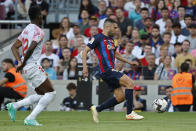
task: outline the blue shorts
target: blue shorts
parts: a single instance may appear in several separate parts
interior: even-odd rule
[[[111,89],[109,90],[113,92],[116,88],[120,88],[120,84],[119,81],[120,79],[124,74],[120,72],[113,70],[109,70],[100,75],[103,81],[107,83],[108,84],[108,88]]]

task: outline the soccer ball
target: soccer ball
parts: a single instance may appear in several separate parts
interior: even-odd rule
[[[166,111],[168,103],[167,102],[165,99],[155,99],[153,102],[152,107],[153,105],[153,110],[156,112],[161,113]]]

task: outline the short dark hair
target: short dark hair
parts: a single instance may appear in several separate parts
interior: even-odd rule
[[[104,24],[107,23],[115,23],[117,22],[112,19],[109,18],[105,20]]]
[[[177,10],[179,10],[179,8],[183,8],[185,11],[185,7],[181,5],[177,7]]]
[[[43,58],[41,61],[41,65],[44,61],[48,61],[50,64],[50,60],[47,58]]]
[[[192,21],[193,19],[192,15],[188,14],[187,13],[184,17],[184,21],[186,18],[191,18]]]
[[[144,21],[151,20],[152,22],[152,18],[150,17],[146,17],[144,20]]]
[[[70,83],[67,85],[67,89],[68,91],[72,90],[76,90],[76,88],[77,88],[75,83]]]
[[[147,11],[148,12],[149,11],[148,8],[144,7],[142,8],[141,9],[141,13],[143,11]]]
[[[190,41],[187,39],[185,39],[182,43],[183,45],[184,42],[188,42],[190,46]]]
[[[37,16],[41,15],[41,9],[37,6],[33,6],[29,8],[28,13],[29,17],[31,21],[35,20]]]
[[[177,22],[173,24],[172,28],[173,28],[177,27],[181,29],[181,24],[178,22]]]
[[[59,37],[59,40],[64,37],[64,39],[65,37],[67,41],[68,40],[67,36],[65,34],[61,34]]]
[[[173,35],[169,32],[164,32],[162,36],[163,38],[165,35],[169,35],[171,36]]]
[[[189,64],[185,62],[181,64],[180,69],[181,67],[181,72],[188,72],[189,68]]]
[[[194,62],[190,59],[186,59],[185,62],[192,62],[190,63]]]
[[[1,62],[12,64],[10,65],[14,66],[14,63],[12,59],[8,58],[5,59]]]
[[[168,86],[166,86],[165,90],[166,88],[166,90],[170,88],[174,88],[170,85]]]
[[[152,30],[154,28],[158,30],[160,30],[159,25],[155,24],[154,26],[153,24]]]
[[[166,7],[164,7],[160,10],[162,11],[167,10],[168,12],[168,8]]]

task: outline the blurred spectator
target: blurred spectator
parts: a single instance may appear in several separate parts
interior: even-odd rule
[[[140,95],[141,97],[141,93],[142,87],[138,85],[135,85],[133,89],[134,90],[133,95],[133,109],[135,110],[142,111],[146,111],[146,100],[141,98]],[[126,102],[124,105],[124,109],[126,112]]]
[[[160,19],[161,17],[162,19],[161,10],[164,6],[165,8],[165,5],[164,0],[159,0],[157,5],[156,8],[153,8],[151,14],[150,13],[151,18],[155,21]]]
[[[163,45],[168,47],[168,53],[166,54],[173,55],[175,53],[174,46],[174,45],[170,43],[171,39],[171,33],[167,32],[165,32],[162,37],[163,39],[163,43],[164,41]],[[157,46],[156,55],[158,58],[160,55],[160,47],[162,46]],[[158,64],[157,62],[156,64]]]
[[[174,0],[174,9],[177,10],[178,10],[178,7],[181,6],[181,0]]]
[[[151,34],[153,22],[151,18],[150,17],[146,17],[144,21],[144,29],[139,30],[140,37],[143,35],[147,34]]]
[[[182,53],[182,44],[180,43],[175,43],[174,46],[175,52],[172,56],[175,58]]]
[[[174,18],[174,23],[180,23],[181,24],[181,28],[185,28],[186,27],[184,19],[185,15],[185,7],[184,6],[180,6],[176,9],[178,9],[178,15],[179,17],[175,19]]]
[[[186,63],[190,64],[189,65],[189,73],[190,73],[194,76],[196,76],[196,69],[194,65],[193,67],[193,64],[191,63],[193,63],[191,59],[186,59],[185,62]]]
[[[86,46],[84,43],[80,45],[79,45],[77,49],[78,54],[74,57],[77,59],[77,63],[82,64],[82,53]],[[88,52],[87,61],[88,65],[90,63],[92,63],[92,58],[91,54],[92,56],[91,51],[89,54]],[[72,58],[73,58],[73,57],[72,56]]]
[[[132,21],[133,19],[133,25],[135,25],[135,22],[141,19],[142,18],[140,13],[141,11],[141,0],[135,0],[135,2],[134,2],[136,7],[135,10],[131,11],[129,11],[129,17]]]
[[[168,18],[166,22],[165,28],[164,29],[161,33],[161,35],[162,35],[167,32],[171,33],[172,35],[173,33],[173,29],[172,31],[173,24],[173,20],[170,18]]]
[[[115,70],[119,71],[120,72],[124,72],[124,68],[123,68],[125,63],[121,61],[117,61],[115,66]]]
[[[1,10],[0,15],[0,19],[8,19],[10,14],[13,14],[14,12],[14,6],[15,0],[3,0],[5,1],[0,1],[0,12]]]
[[[56,54],[60,57],[58,58],[62,58],[62,50],[68,47],[68,40],[66,36],[66,35],[61,34],[59,37],[59,47],[57,51],[56,50]]]
[[[132,40],[134,44],[134,45],[138,45],[140,41],[139,33],[138,29],[133,29],[132,32],[131,36],[132,34]]]
[[[69,48],[64,48],[62,51],[62,57],[59,61],[59,74],[57,75],[63,76],[63,74],[64,70],[68,68],[70,60],[71,60],[71,52]]]
[[[100,33],[102,32],[102,29],[98,28],[97,26],[98,26],[98,22],[99,22],[97,17],[95,16],[91,16],[89,20],[89,24],[90,28],[89,26],[86,30],[85,28],[84,35],[87,37],[92,37],[90,31],[92,26],[93,28],[94,26],[97,27],[97,29],[99,34]]]
[[[188,14],[194,17],[195,17],[196,11],[196,6],[193,5],[193,0],[187,0],[187,6],[185,6],[186,12],[186,14]]]
[[[190,25],[191,25],[193,20],[192,21],[192,16],[190,15],[185,15],[184,20],[184,21],[186,25],[184,28],[183,27],[181,32],[182,34],[183,35],[187,37],[191,34],[190,33],[189,29],[188,29]]]
[[[83,37],[78,37],[77,39],[76,37],[76,42],[72,48],[72,57],[71,55],[72,58],[78,55],[82,50],[85,46],[86,44],[85,45]]]
[[[141,16],[142,18],[140,20],[136,21],[135,25],[133,26],[135,27],[139,30],[144,29],[145,28],[144,21],[148,16],[148,12],[149,14],[148,9],[149,8],[142,8],[141,11]]]
[[[161,12],[162,18],[156,21],[155,23],[159,25],[161,34],[164,32],[167,19],[169,18],[169,15],[168,8],[164,7],[161,9]]]
[[[129,61],[131,61],[136,58],[132,53],[132,51],[134,47],[134,45],[132,41],[128,41],[125,48],[125,54],[121,56],[127,59]],[[124,65],[124,70],[127,71],[131,69],[131,65],[126,63]]]
[[[127,31],[128,28],[132,28],[132,21],[129,19],[124,17],[123,10],[121,8],[117,8],[119,9],[116,9],[116,14],[118,21],[118,25],[121,31],[122,31],[122,35],[125,35]]]
[[[189,27],[190,34],[187,39],[190,41],[190,47],[189,51],[191,52],[196,49],[196,24],[191,24]]]
[[[78,74],[77,65],[77,59],[76,58],[72,58],[70,61],[68,69],[65,69],[63,73],[63,80],[77,79]]]
[[[144,54],[142,58],[140,59],[142,66],[148,66],[147,57],[146,59],[147,55],[148,55],[152,53],[152,45],[147,43],[146,45],[145,43],[144,50]]]
[[[93,80],[99,79],[100,77],[99,76],[99,72],[100,68],[99,70],[98,60],[96,54],[92,54],[92,64],[93,62],[92,69],[92,75],[91,73]]]
[[[81,11],[81,13],[82,23],[81,21],[79,25],[81,34],[84,34],[85,28],[86,30],[89,26],[89,12],[88,11],[84,9],[84,10]]]
[[[141,65],[139,59],[136,58],[131,61],[135,63],[136,64],[131,65],[131,70],[130,70],[124,73],[127,74],[127,76],[128,76],[133,80],[139,80],[142,75],[141,69]]]
[[[107,17],[106,14],[106,6],[107,8],[106,3],[104,0],[100,0],[98,6],[98,10],[99,10],[98,14],[96,14],[99,18],[100,20],[106,18]]]
[[[160,64],[157,68],[155,72],[154,80],[172,80],[173,76],[177,73],[177,69],[171,67],[171,64],[172,60],[171,56],[167,55],[164,59],[163,63]]]
[[[20,15],[22,18],[26,18],[28,15],[28,11],[30,6],[32,2],[32,0],[18,0],[17,6],[17,10]]]
[[[44,25],[46,25],[46,18],[48,14],[49,9],[49,5],[46,1],[45,3],[45,0],[33,0],[33,3],[32,1],[31,6],[35,6],[36,5],[40,7],[44,22]]]
[[[68,17],[64,17],[61,21],[59,29],[54,29],[52,32],[52,36],[56,39],[58,39],[59,38],[61,34],[66,35],[66,36],[68,39],[68,40],[73,37],[74,37],[73,29],[71,28],[71,24]]]
[[[149,35],[142,35],[140,40],[137,44],[136,46],[135,44],[132,54],[138,58],[139,59],[143,58],[145,54],[144,53],[144,48],[146,44],[149,44]]]
[[[128,2],[126,2],[124,6],[124,10],[127,11],[131,12],[136,9],[136,2],[141,2],[141,8],[145,7],[144,6],[144,3],[139,0],[138,1],[136,0],[128,0]]]
[[[146,61],[147,59],[148,66],[146,66],[142,67],[142,77],[140,77],[140,79],[147,80],[153,80],[154,78],[154,74],[157,67],[157,65],[155,63],[155,56],[152,52],[150,55],[149,53],[146,57]]]
[[[14,64],[12,60],[10,59],[4,59],[2,62],[2,69],[5,73],[4,77],[0,80],[0,111],[1,109],[1,105],[4,101],[4,98],[9,98],[18,100],[21,99],[25,98],[27,94],[27,85],[25,84],[25,80],[23,78],[20,73],[16,72],[16,67],[15,69]]]
[[[193,103],[193,96],[192,92],[194,83],[195,83],[195,79],[191,73],[188,73],[189,69],[189,64],[185,63],[182,63],[180,67],[181,71],[181,72],[175,75],[173,79],[173,85],[172,83],[173,89],[171,95],[171,99],[172,103],[175,108],[176,111],[189,111],[191,106]]]
[[[166,103],[168,103],[166,111],[169,112],[174,112],[175,110],[174,106],[172,105],[171,98],[171,94],[173,87],[171,86],[167,86],[166,89],[166,97],[163,98],[168,102]]]
[[[60,109],[62,111],[72,111],[77,110],[79,102],[78,104],[77,99],[77,88],[75,84],[73,83],[69,83],[67,86],[68,94],[69,92],[69,97],[64,98],[63,103],[62,101],[62,105]]]
[[[82,14],[83,10],[86,10],[90,16],[97,14],[99,11],[99,9],[95,6],[93,4],[91,1],[92,0],[81,0],[80,9],[78,18],[81,19],[82,19],[83,22]]]
[[[77,44],[78,46],[77,40],[78,38],[82,38],[83,42],[86,44],[88,43],[88,39],[83,35],[80,33],[80,26],[77,24],[76,23],[73,27],[73,29],[74,37],[73,37],[69,40],[69,44],[70,48],[72,48],[76,47]]]
[[[178,18],[178,14],[177,10],[174,9],[174,4],[172,3],[171,2],[168,6],[169,14],[171,19],[172,18],[173,19]]]
[[[181,24],[179,23],[174,23],[172,29],[173,27],[173,32],[174,32],[171,38],[171,39],[170,43],[172,44],[179,43],[177,42],[182,43],[186,38],[186,36],[183,36],[181,33]]]
[[[159,48],[157,47],[161,46],[164,42],[160,34],[159,26],[155,24],[152,28],[151,39],[150,37],[150,42],[152,45],[152,47]]]
[[[47,74],[50,80],[57,80],[57,75],[56,71],[52,68],[50,66],[50,60],[47,58],[43,58],[41,62],[41,64],[44,70]]]
[[[109,16],[113,14],[113,9],[111,7],[107,7],[106,10],[106,18],[100,19],[98,26],[99,28],[103,30],[103,26],[105,21]]]
[[[118,48],[117,49],[120,54],[125,54],[126,52],[126,48],[125,50],[126,46],[126,45],[129,41],[129,40],[127,36],[123,36],[121,39],[120,43],[118,43]]]
[[[59,57],[51,51],[53,51],[52,44],[52,42],[49,40],[45,42],[45,53],[41,55],[39,62],[40,61],[39,63],[41,64],[42,59],[47,58],[51,61],[50,62],[51,67],[53,67],[56,71],[57,73],[58,71],[59,61]]]
[[[183,52],[176,57],[175,62],[175,67],[178,68],[179,73],[180,71],[180,67],[183,62],[187,59],[191,59],[193,63],[192,64],[193,68],[195,65],[195,58],[190,52],[189,54],[190,42],[189,40],[184,40],[182,44],[182,48]]]

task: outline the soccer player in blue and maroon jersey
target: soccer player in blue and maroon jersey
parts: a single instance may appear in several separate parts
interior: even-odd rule
[[[98,58],[99,65],[100,69],[100,75],[102,79],[106,82],[113,93],[114,93],[115,97],[113,97],[102,104],[98,106],[93,106],[92,105],[91,110],[93,117],[94,122],[98,123],[99,121],[98,117],[98,113],[105,109],[112,107],[122,102],[126,99],[127,112],[126,119],[129,120],[139,120],[144,118],[144,117],[137,114],[133,111],[132,112],[133,102],[133,87],[134,85],[132,80],[126,75],[115,70],[115,59],[117,59],[123,62],[130,64],[134,64],[134,62],[131,62],[126,59],[123,58],[116,50],[117,47],[115,47],[114,42],[112,38],[114,36],[115,32],[115,31],[118,27],[116,22],[110,19],[107,19],[104,23],[104,28],[103,33],[94,36],[89,43],[85,49],[84,49],[82,58],[83,62],[83,77],[87,77],[88,76],[87,63],[86,65],[87,53],[93,48]],[[125,93],[123,92],[123,88],[121,87],[125,87]]]

